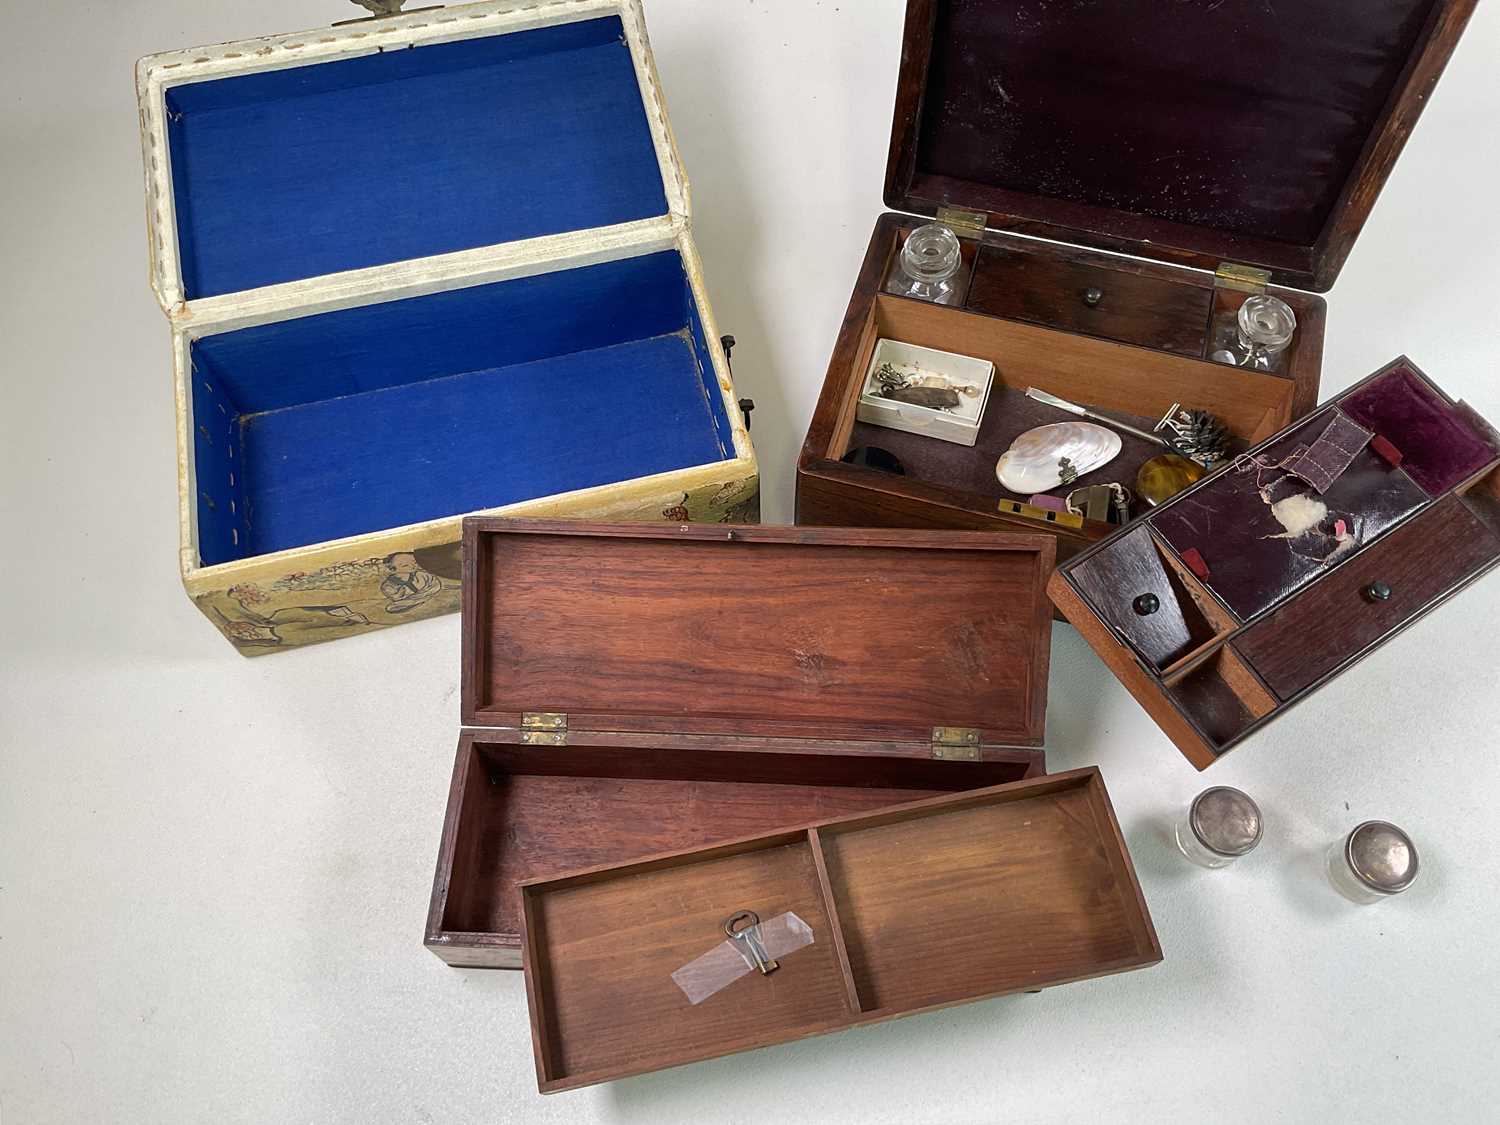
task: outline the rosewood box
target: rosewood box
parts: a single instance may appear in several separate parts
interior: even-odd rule
[[[1404,357],[1331,400],[1311,416],[1249,451],[1103,542],[1060,566],[1048,585],[1052,599],[1188,759],[1200,770],[1500,561],[1500,434],[1464,403],[1454,402]]]
[[[1044,594],[1055,545],[1049,537],[960,532],[637,525],[471,518],[465,522],[462,681],[463,722],[427,921],[425,944],[450,965],[520,968],[522,933],[520,882],[595,864],[627,860],[961,790],[987,787],[1041,773],[1052,607]]]
[[[526,942],[525,972],[539,1089],[548,1093],[1013,992],[1027,991],[1155,964],[1163,956],[1101,777],[1088,769],[948,796],[634,862],[526,882],[522,888]],[[802,942],[767,975],[735,966],[736,949],[721,950],[726,920],[748,910],[763,920],[794,916]]]
[[[144,58],[137,69],[149,209],[152,284],[171,324],[176,385],[182,576],[191,599],[241,652],[251,655],[367,631],[458,608],[460,518],[476,509],[585,518],[755,521],[757,466],[707,297],[692,231],[689,197],[637,0],[544,0],[461,5]]]
[[[1023,397],[1031,385],[1149,430],[1173,402],[1219,415],[1239,449],[1258,443],[1314,408],[1318,398],[1327,289],[1332,286],[1474,6],[1474,0],[1394,0],[1376,5],[1326,0],[1252,9],[1244,4],[1117,3],[1051,4],[1033,0],[909,0],[884,195],[893,210],[876,222],[797,466],[797,520],[802,523],[927,527],[1038,527],[1057,537],[1062,560],[1114,531],[1100,520],[1063,527],[998,484],[994,463],[1021,432],[1071,416]],[[882,338],[993,360],[996,381],[973,449],[865,425],[856,414],[869,357]],[[885,293],[906,235],[934,215],[961,236],[966,294],[956,308]],[[1269,373],[1212,362],[1250,292],[1278,295],[1293,308],[1299,325],[1289,348]],[[1162,450],[1127,434],[1122,455],[1076,482],[1133,484],[1138,467]],[[844,459],[871,446],[895,456],[905,475]]]

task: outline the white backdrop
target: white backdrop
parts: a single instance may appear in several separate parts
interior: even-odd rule
[[[149,291],[131,63],[147,52],[310,26],[357,13],[333,0],[118,0],[57,4],[0,0],[5,39],[0,95],[3,394],[0,427],[0,1121],[716,1122],[721,1121],[1492,1121],[1500,1095],[1500,894],[1497,743],[1500,577],[1479,585],[1281,720],[1209,775],[1252,792],[1267,810],[1267,841],[1231,872],[1192,869],[1168,849],[1162,826],[1202,782],[1067,626],[1055,630],[1048,746],[1052,769],[1099,763],[1107,779],[1165,950],[1165,963],[1145,972],[928,1015],[551,1098],[536,1096],[521,976],[448,969],[420,945],[458,722],[458,620],[453,617],[247,663],[190,606],[178,583],[169,330]],[[899,0],[651,0],[648,17],[673,120],[693,186],[700,246],[721,327],[737,335],[736,382],[754,400],[768,522],[791,519],[792,467],[879,202],[903,16]],[[1494,182],[1500,6],[1482,5],[1330,299],[1324,392],[1338,391],[1402,351],[1488,416],[1500,419]],[[1424,876],[1404,898],[1360,911],[1333,897],[1315,869],[1323,846],[1353,822],[1378,815],[1408,826],[1423,848]]]

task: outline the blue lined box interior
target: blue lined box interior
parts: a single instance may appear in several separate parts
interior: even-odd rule
[[[604,263],[293,319],[199,338],[190,345],[199,563],[205,566],[734,458],[729,421],[684,263],[674,249]],[[183,289],[189,300],[518,240],[663,216],[669,208],[636,68],[618,16],[454,42],[426,44],[291,68],[180,85],[166,91],[167,125]]]

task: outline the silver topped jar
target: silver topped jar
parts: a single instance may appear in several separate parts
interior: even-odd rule
[[[1419,869],[1418,853],[1410,837],[1399,827],[1384,821],[1367,821],[1357,826],[1345,838],[1331,846],[1327,859],[1328,876],[1337,890],[1352,901],[1362,905],[1378,902],[1405,891],[1416,879]]]
[[[1246,794],[1236,789],[1221,786],[1208,789],[1198,795],[1175,826],[1176,845],[1189,860],[1207,868],[1222,868],[1252,850],[1259,844],[1263,830],[1263,820],[1257,804]]]

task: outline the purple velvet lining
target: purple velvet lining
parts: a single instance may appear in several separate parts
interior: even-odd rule
[[[1445,399],[1412,370],[1402,365],[1370,383],[1365,388],[1339,401],[1340,408],[1356,421],[1387,439],[1402,455],[1401,468],[1431,497],[1447,492],[1496,457],[1498,452],[1469,426]]]

